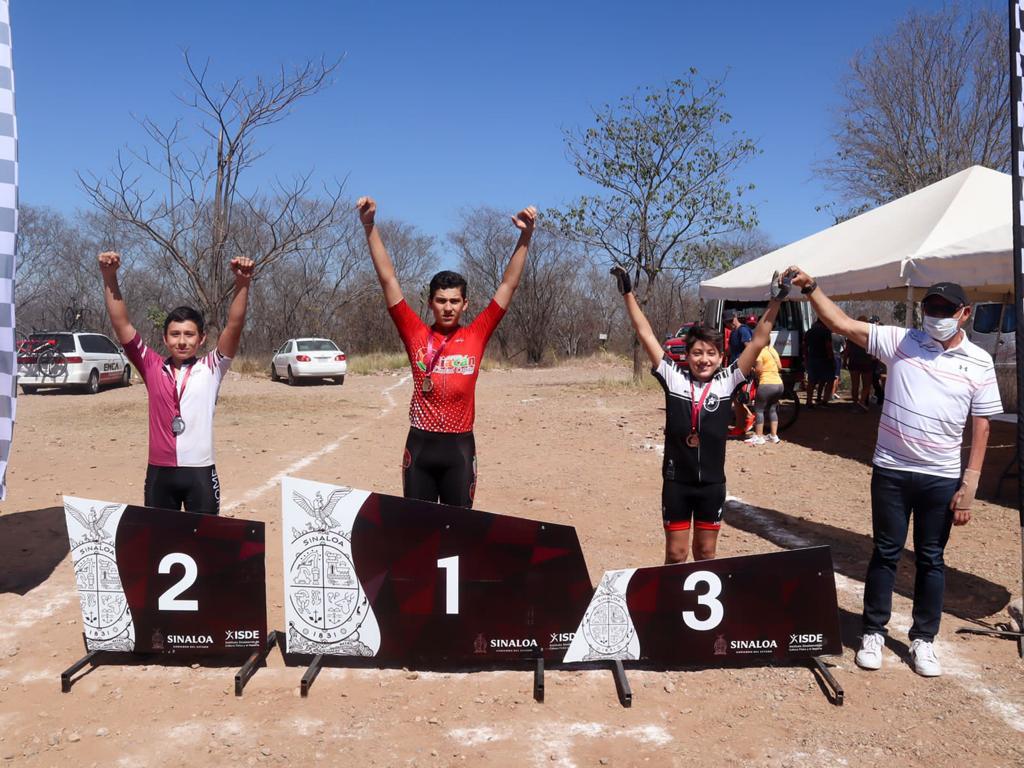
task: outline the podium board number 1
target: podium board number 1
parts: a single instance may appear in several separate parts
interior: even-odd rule
[[[695,591],[698,584],[705,584],[709,587],[706,593],[698,595],[697,601],[699,605],[708,607],[710,612],[706,619],[698,619],[695,611],[682,611],[683,620],[687,627],[699,631],[707,631],[715,628],[720,624],[724,616],[724,608],[722,603],[717,599],[722,592],[722,584],[720,579],[715,573],[708,571],[696,571],[689,574],[685,580],[683,586],[683,591]]]
[[[160,596],[158,602],[158,611],[198,611],[198,600],[178,600],[178,596],[188,589],[195,583],[198,573],[197,565],[194,559],[188,555],[175,551],[164,556],[159,563],[158,570],[159,574],[170,574],[173,565],[183,565],[184,573],[179,581],[173,585]]]
[[[450,556],[452,557],[442,558],[437,560],[437,567],[446,571],[446,614],[450,615],[459,613],[459,588],[458,584],[459,576],[459,556]]]

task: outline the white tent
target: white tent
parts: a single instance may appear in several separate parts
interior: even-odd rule
[[[1013,292],[1011,176],[976,165],[941,181],[786,246],[700,284],[701,299],[764,300],[772,272],[795,264],[813,276],[828,295],[838,299],[907,299],[911,289],[923,289],[936,282],[946,280],[960,283],[973,300],[1006,300]]]

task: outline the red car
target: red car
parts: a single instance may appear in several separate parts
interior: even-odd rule
[[[678,364],[685,364],[687,359],[687,351],[685,338],[689,329],[698,323],[692,322],[681,326],[674,335],[666,339],[663,345],[665,352],[669,359]]]

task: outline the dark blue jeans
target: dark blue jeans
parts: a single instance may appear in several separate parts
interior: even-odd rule
[[[933,640],[939,628],[944,594],[944,549],[949,537],[953,518],[949,505],[960,483],[959,479],[939,477],[915,472],[896,471],[874,467],[871,484],[872,519],[874,547],[865,582],[863,629],[865,633],[884,633],[891,614],[892,598],[897,568],[907,536],[911,515],[914,519],[913,534],[916,568],[913,604],[913,624],[909,634],[910,639]]]

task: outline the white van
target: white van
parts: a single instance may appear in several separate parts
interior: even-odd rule
[[[1015,351],[1016,317],[1014,304],[981,302],[973,306],[971,321],[968,328],[968,338],[993,356],[1000,394],[1005,411],[1011,413],[1017,412],[1016,356]]]
[[[782,376],[787,390],[793,390],[795,385],[804,379],[804,368],[802,356],[802,343],[803,335],[810,327],[814,321],[814,315],[808,301],[784,301],[782,305],[771,336],[773,345],[779,354],[782,365]],[[726,312],[735,311],[742,319],[752,315],[760,318],[768,305],[768,301],[736,301],[708,300],[704,302],[702,318],[704,324],[720,331],[723,330],[723,317]]]

